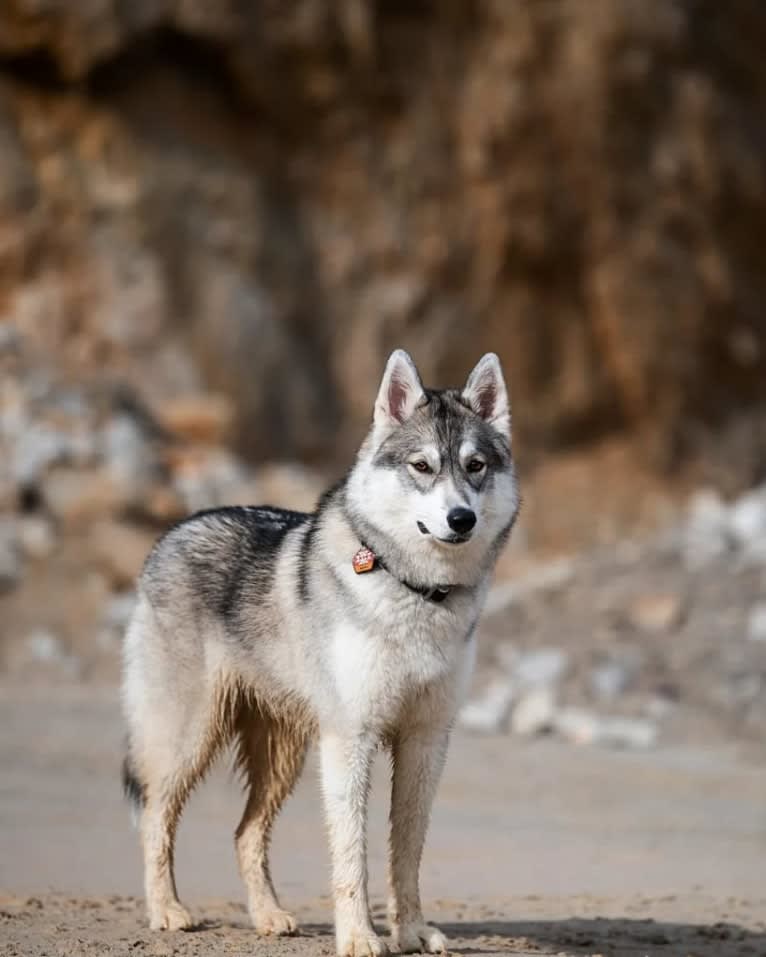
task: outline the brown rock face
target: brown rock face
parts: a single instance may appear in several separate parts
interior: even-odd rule
[[[516,432],[528,455],[626,428],[642,438],[653,462],[668,465],[697,447],[710,426],[731,425],[743,450],[734,468],[762,474],[766,444],[757,410],[766,390],[766,242],[766,65],[766,7],[749,1],[619,0],[388,2],[314,0],[204,3],[192,0],[15,1],[0,8],[0,295],[4,312],[30,346],[49,354],[80,379],[125,379],[153,403],[207,386],[235,400],[239,446],[254,458],[334,460],[352,449],[369,417],[371,399],[386,351],[399,344],[411,350],[429,383],[460,382],[483,349],[499,352],[512,384]]]

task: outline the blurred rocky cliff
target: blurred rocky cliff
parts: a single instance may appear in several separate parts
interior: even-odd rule
[[[766,66],[766,8],[752,0],[552,0],[535,4],[516,0],[293,0],[130,0],[9,0],[0,7],[0,299],[3,317],[28,353],[56,366],[57,375],[97,391],[119,383],[148,405],[209,389],[233,401],[232,441],[245,458],[338,462],[354,447],[368,418],[370,399],[386,351],[400,344],[412,350],[430,383],[459,381],[483,349],[500,352],[512,384],[517,438],[529,464],[551,449],[584,445],[612,433],[636,437],[646,462],[663,469],[696,457],[724,467],[724,480],[743,487],[764,475],[766,436],[758,406],[766,391]]]
[[[0,5],[0,675],[13,680],[115,679],[120,635],[134,603],[134,580],[157,532],[191,510],[231,502],[267,502],[308,509],[327,478],[344,466],[366,427],[385,356],[396,345],[410,349],[429,385],[459,384],[483,350],[498,351],[509,376],[526,505],[509,554],[503,558],[483,629],[478,693],[460,719],[471,730],[557,733],[577,741],[648,747],[661,733],[763,734],[766,715],[766,363],[766,6],[754,0],[292,0],[8,0]],[[703,483],[719,488],[693,497],[688,512],[683,499]],[[605,725],[591,709],[609,709]]]

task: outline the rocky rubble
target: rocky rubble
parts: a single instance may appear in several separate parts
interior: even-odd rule
[[[297,466],[275,465],[253,470],[224,444],[231,408],[221,395],[200,391],[148,406],[127,389],[102,389],[65,379],[56,365],[43,360],[18,333],[11,349],[0,350],[0,603],[0,673],[79,680],[116,674],[117,650],[134,601],[134,583],[153,541],[167,525],[198,509],[228,504],[272,501],[289,507],[310,508],[325,483],[321,474]]]
[[[529,738],[551,733],[573,743],[642,749],[672,739],[759,738],[766,729],[766,485],[728,501],[710,489],[693,494],[683,516],[656,533],[534,563],[523,524],[488,601],[482,627],[475,693],[461,712],[459,724],[471,733],[508,733]],[[32,680],[90,681],[116,677],[119,643],[135,599],[134,580],[156,535],[171,522],[198,508],[238,502],[268,502],[309,509],[326,482],[319,472],[285,463],[252,468],[227,445],[232,417],[226,398],[198,387],[147,402],[126,387],[108,389],[68,379],[17,332],[0,351],[0,583],[0,674]]]
[[[509,733],[531,739],[550,733],[573,743],[642,749],[670,739],[759,738],[766,729],[766,485],[728,501],[710,489],[693,494],[681,520],[674,519],[657,533],[535,562],[523,524],[489,598],[482,626],[475,693],[460,714],[460,726],[473,733]],[[67,378],[18,331],[0,351],[0,582],[0,675],[27,680],[91,681],[116,678],[119,643],[135,599],[134,580],[154,539],[166,526],[194,509],[231,503],[266,502],[309,509],[326,482],[320,473],[288,463],[253,468],[229,448],[232,412],[225,397],[198,387],[146,401],[125,386],[108,388]]]
[[[490,592],[475,693],[460,713],[459,725],[472,733],[553,734],[571,742],[621,748],[647,748],[664,741],[714,741],[738,736],[761,744],[766,730],[766,562],[766,485],[728,503],[709,489],[693,495],[683,521],[650,538],[584,552],[569,559],[544,563],[515,583],[500,583]]]

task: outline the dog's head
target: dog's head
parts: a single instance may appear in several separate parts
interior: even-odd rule
[[[389,358],[375,403],[373,426],[360,452],[348,489],[352,507],[371,527],[415,562],[425,577],[444,582],[466,580],[485,570],[485,560],[505,537],[519,507],[519,495],[511,453],[510,411],[506,387],[498,358],[492,353],[485,355],[473,369],[463,390],[425,390],[409,354],[398,349]]]

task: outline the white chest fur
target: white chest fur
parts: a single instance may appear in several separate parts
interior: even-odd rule
[[[400,612],[365,627],[348,620],[339,621],[333,629],[330,646],[331,673],[335,696],[345,722],[362,726],[387,726],[395,722],[403,706],[411,703],[427,690],[429,700],[441,713],[452,710],[452,702],[464,684],[463,673],[472,667],[473,641],[466,642],[466,631],[449,615],[435,609],[420,609],[423,600],[419,598],[405,605],[415,609],[415,613]]]

